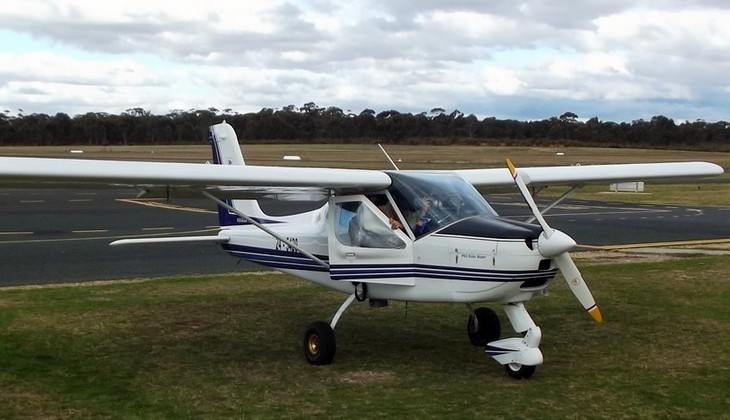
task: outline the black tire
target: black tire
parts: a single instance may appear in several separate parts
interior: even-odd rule
[[[366,300],[367,298],[368,292],[367,287],[367,283],[361,282],[357,282],[359,283],[353,283],[354,287],[355,297],[357,301],[362,302]]]
[[[525,379],[529,379],[534,373],[536,369],[536,366],[529,366],[518,364],[508,364],[504,366],[508,375],[513,378],[518,380]]]
[[[336,344],[334,332],[328,323],[321,321],[317,321],[308,327],[304,336],[303,347],[306,360],[311,364],[316,365],[326,365],[331,363],[335,355],[336,349]]]
[[[467,332],[471,343],[475,346],[483,346],[492,341],[498,340],[501,333],[500,321],[496,313],[491,309],[483,307],[479,307],[472,312],[469,316],[467,326]]]

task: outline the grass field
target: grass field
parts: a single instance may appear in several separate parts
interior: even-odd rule
[[[504,159],[510,156],[519,166],[625,163],[707,160],[730,170],[730,153],[677,151],[671,150],[561,147],[425,146],[386,145],[387,150],[402,169],[448,169],[504,167]],[[325,145],[321,144],[259,145],[243,145],[247,164],[265,165],[391,169],[381,151],[374,145]],[[211,159],[209,147],[201,145],[180,146],[48,147],[0,147],[0,156],[30,156],[108,159],[204,162]],[[606,194],[609,185],[589,186],[572,195],[576,198],[651,204],[673,204],[730,206],[730,176],[726,175],[720,182],[700,185],[696,183],[675,185],[647,184],[647,194]],[[284,155],[299,155],[303,159],[298,162],[281,160]],[[556,195],[562,192],[561,188],[552,188],[543,193],[549,195]],[[68,153],[73,149],[81,149],[86,152],[80,155]],[[564,156],[557,156],[556,152],[563,152]]]
[[[0,418],[275,418],[286,417],[525,418],[628,417],[701,418],[726,417],[730,411],[730,281],[727,276],[728,257],[705,257],[656,262],[584,266],[583,270],[606,317],[606,325],[596,328],[559,279],[552,285],[550,296],[529,302],[528,309],[542,329],[545,363],[528,382],[509,379],[502,368],[468,343],[465,332],[466,308],[455,305],[410,304],[394,303],[383,309],[371,309],[363,304],[353,306],[338,324],[338,352],[333,366],[309,367],[301,355],[300,338],[308,322],[329,318],[343,297],[284,275],[238,275],[172,279],[79,287],[0,289]]]
[[[615,201],[642,204],[669,204],[703,206],[730,206],[730,174],[726,174],[721,177],[716,178],[715,182],[707,183],[681,184],[655,184],[647,183],[645,193],[617,193],[609,192],[606,185],[592,185],[584,187],[571,194],[571,198],[579,199],[605,201]],[[540,194],[548,196],[558,196],[568,188],[554,187],[546,190]]]

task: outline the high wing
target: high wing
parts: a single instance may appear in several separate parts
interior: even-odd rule
[[[367,170],[284,167],[218,165],[181,163],[93,160],[0,157],[0,178],[4,182],[13,181],[26,183],[31,182],[43,184],[114,184],[147,186],[210,187],[300,187],[330,189],[341,191],[358,190],[369,191],[387,188],[391,181],[387,174],[381,171]]]
[[[24,186],[32,185],[37,187],[58,184],[68,185],[113,184],[140,186],[170,186],[183,189],[202,189],[213,188],[229,195],[245,194],[248,187],[250,195],[281,192],[293,192],[298,188],[324,191],[333,190],[339,193],[348,193],[381,190],[390,186],[391,180],[386,171],[321,168],[217,165],[182,163],[90,160],[39,158],[0,157],[0,179],[2,183],[19,182]],[[531,185],[581,185],[591,183],[650,180],[679,180],[715,176],[723,173],[723,169],[717,165],[705,162],[672,162],[662,163],[539,167],[524,167],[519,170]],[[451,171],[477,187],[498,187],[513,186],[514,180],[506,168],[489,169],[472,169]]]
[[[709,177],[723,174],[723,169],[718,165],[706,162],[670,162],[666,163],[620,164],[573,166],[532,167],[521,167],[520,172],[529,184],[534,186],[565,185],[571,186],[598,183],[630,181],[678,181],[682,179],[692,179]],[[514,180],[507,168],[497,168],[493,169],[477,169],[459,170],[453,171],[458,175],[476,187],[502,187],[514,185]]]

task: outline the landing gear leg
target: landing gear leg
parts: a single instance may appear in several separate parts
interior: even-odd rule
[[[537,366],[543,363],[543,356],[538,347],[541,340],[541,331],[528,314],[523,303],[509,303],[504,305],[505,311],[515,332],[524,333],[524,337],[514,337],[490,342],[486,345],[485,352],[492,357],[499,363],[505,366],[506,372],[515,379],[527,379],[533,375]]]
[[[310,325],[307,329],[304,336],[303,345],[305,357],[310,364],[317,365],[326,365],[331,363],[335,355],[336,349],[336,343],[334,329],[337,323],[344,312],[352,303],[356,299],[356,294],[352,292],[340,306],[329,324],[323,321],[318,321]]]

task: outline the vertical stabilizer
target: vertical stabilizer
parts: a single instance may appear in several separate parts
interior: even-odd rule
[[[225,122],[211,126],[209,132],[209,139],[212,145],[213,150],[213,162],[216,164],[245,166],[245,162],[243,156],[236,134],[232,126]]]
[[[232,126],[225,122],[211,126],[209,130],[209,138],[212,148],[213,164],[228,165],[245,166],[245,162],[243,156],[236,134]],[[231,200],[225,199],[227,203],[248,216],[258,219],[266,216],[260,208],[256,200]],[[219,205],[218,210],[220,226],[242,225],[248,223]]]

